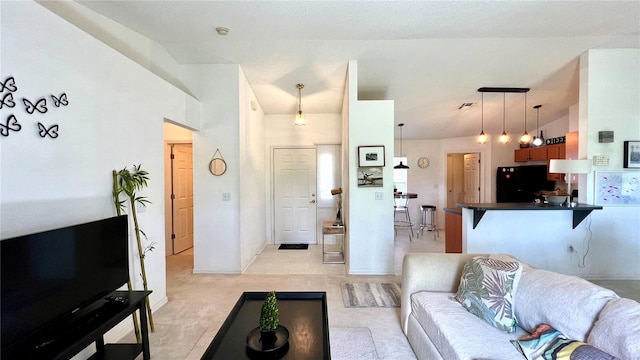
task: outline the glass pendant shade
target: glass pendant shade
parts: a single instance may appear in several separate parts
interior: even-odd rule
[[[488,140],[488,136],[483,132],[485,131],[481,131],[477,138],[477,142],[480,144],[485,144]]]
[[[508,135],[504,130],[500,136],[499,135],[498,142],[501,144],[507,144],[509,143],[511,139],[509,135]]]
[[[298,111],[298,113],[295,118],[294,124],[298,126],[302,126],[306,125],[306,123],[304,115],[301,111]]]

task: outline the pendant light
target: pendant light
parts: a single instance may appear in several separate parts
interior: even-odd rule
[[[526,120],[527,116],[527,93],[525,93],[524,110],[524,131],[521,137],[520,138],[520,147],[522,148],[526,148],[530,146],[531,140],[531,136],[528,134],[527,129],[527,124]]]
[[[481,116],[481,131],[477,138],[477,142],[480,144],[485,144],[488,140],[488,136],[484,133],[483,129],[484,119],[484,91],[480,94],[482,95]]]
[[[400,143],[401,147],[400,156],[402,156],[402,141],[403,143],[402,134],[402,128],[404,125],[404,123],[397,124],[400,129],[400,138],[401,142]],[[405,166],[401,160],[400,163],[401,164],[394,166],[394,169],[409,169],[409,166],[406,165]]]
[[[503,131],[501,135],[500,135],[498,139],[498,143],[503,144],[503,145],[509,143],[511,139],[510,140],[510,136],[506,133],[506,104],[506,93],[503,93]]]
[[[301,89],[304,88],[304,84],[299,83],[296,86],[298,90],[299,94],[298,99],[298,112],[295,118],[294,124],[297,126],[302,126],[306,125],[306,123],[304,115],[301,110]]]
[[[544,139],[542,134],[543,133],[539,131],[539,109],[543,106],[541,105],[537,105],[532,108],[536,109],[537,113],[536,130],[536,134],[537,134],[541,135],[538,137],[534,137],[534,139],[532,143],[532,145],[538,147],[544,144]]]

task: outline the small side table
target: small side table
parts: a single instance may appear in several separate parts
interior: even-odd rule
[[[323,259],[323,263],[328,264],[345,264],[344,251],[344,245],[345,229],[344,225],[333,225],[333,221],[322,221],[322,241]],[[336,244],[331,244],[327,245],[325,240],[326,236],[336,236]],[[331,249],[327,249],[330,245]]]

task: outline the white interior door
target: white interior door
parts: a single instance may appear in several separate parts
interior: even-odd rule
[[[192,144],[177,144],[172,146],[172,195],[173,217],[173,254],[179,253],[193,247],[193,189]]]
[[[317,209],[316,188],[316,149],[274,149],[274,240],[276,244],[285,243],[299,243],[316,244],[316,213]]]
[[[480,203],[480,153],[464,154],[464,203]]]

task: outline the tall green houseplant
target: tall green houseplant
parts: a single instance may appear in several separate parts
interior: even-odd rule
[[[146,252],[153,250],[154,243],[148,246],[143,248],[142,243],[141,235],[146,238],[146,234],[140,229],[137,218],[136,205],[145,206],[151,202],[144,196],[138,196],[136,192],[147,186],[148,176],[148,172],[142,170],[140,165],[134,165],[132,170],[125,168],[117,172],[113,170],[114,184],[113,196],[116,209],[118,216],[123,213],[127,201],[129,202],[130,214],[133,220],[138,251],[144,291],[148,291],[145,263],[145,256]],[[155,331],[151,307],[147,296],[145,300],[151,332]],[[120,199],[122,194],[125,194],[125,200]],[[134,318],[135,325],[137,328],[137,319]]]

